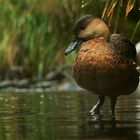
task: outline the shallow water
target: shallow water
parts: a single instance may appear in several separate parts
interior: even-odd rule
[[[102,109],[102,120],[96,121],[90,116],[89,111],[96,102],[96,96],[87,92],[83,91],[81,92],[56,92],[34,93],[0,93],[0,105],[1,103],[0,112],[0,140],[139,140],[140,138],[140,95],[138,91],[133,94],[129,96],[122,96],[118,98],[116,109],[116,121],[110,121],[110,108],[109,99],[106,100],[103,108]]]

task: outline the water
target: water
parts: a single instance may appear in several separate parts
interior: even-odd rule
[[[84,91],[82,92],[59,92],[37,93],[0,93],[0,140],[140,140],[140,96],[138,91],[130,96],[123,96],[119,97],[116,108],[116,122],[110,120],[110,108],[109,99],[107,99],[104,106],[102,110],[103,118],[101,121],[96,121],[90,116],[89,111],[96,102],[96,96],[90,93]]]

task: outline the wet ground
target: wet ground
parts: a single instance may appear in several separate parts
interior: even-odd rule
[[[140,95],[138,91],[133,94],[129,96],[122,96],[118,98],[116,109],[116,121],[111,121],[110,116],[110,108],[109,99],[106,100],[103,108],[102,109],[102,120],[96,121],[90,116],[89,111],[96,102],[96,96],[90,93],[84,91],[80,92],[59,92],[31,93],[12,93],[10,92],[0,93],[0,140],[140,140]]]

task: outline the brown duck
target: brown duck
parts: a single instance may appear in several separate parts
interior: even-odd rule
[[[92,92],[99,95],[98,101],[94,107],[90,111],[92,115],[100,115],[100,109],[104,102],[105,96],[109,96],[111,100],[111,108],[112,112],[111,114],[112,118],[115,118],[115,113],[114,113],[116,101],[117,101],[117,96],[122,95],[126,95],[130,94],[135,91],[138,85],[139,81],[139,75],[136,69],[136,52],[135,47],[124,35],[120,34],[114,34],[110,35],[109,28],[105,22],[99,18],[92,15],[88,15],[79,19],[75,24],[73,31],[74,36],[74,40],[66,50],[64,55],[66,55],[73,51],[77,46],[81,46],[73,65],[73,69],[74,77],[79,86]]]

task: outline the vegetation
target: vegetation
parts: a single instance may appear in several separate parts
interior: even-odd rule
[[[48,0],[0,0],[0,65],[0,72],[4,74],[1,75],[6,75],[7,71],[11,69],[12,67],[17,66],[23,67],[26,71],[25,74],[29,76],[40,75],[42,76],[47,74],[47,72],[59,65],[65,65],[69,63],[69,60],[73,59],[74,53],[70,57],[66,59],[63,54],[65,49],[69,43],[71,39],[72,33],[72,27],[75,20],[79,17],[86,14],[95,14],[104,19],[108,23],[110,27],[112,32],[125,33],[135,44],[140,39],[138,35],[140,31],[139,25],[140,21],[139,8],[139,2],[136,0],[72,0],[54,0],[56,1]]]

